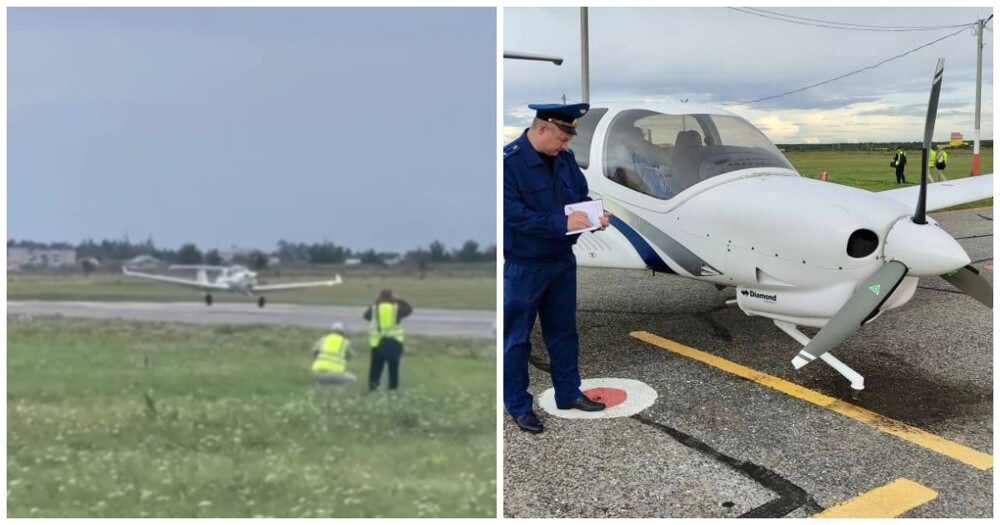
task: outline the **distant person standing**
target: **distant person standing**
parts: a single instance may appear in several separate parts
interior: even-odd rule
[[[403,352],[404,332],[400,325],[401,321],[412,313],[412,306],[405,301],[394,296],[392,291],[388,289],[383,289],[375,303],[364,312],[364,319],[371,322],[370,335],[370,343],[372,351],[369,379],[369,391],[374,391],[379,387],[383,368],[388,365],[389,382],[388,390],[398,390],[400,361]]]
[[[895,155],[890,163],[890,167],[895,167],[896,179],[897,184],[906,184],[905,175],[906,155],[902,146],[899,146]]]
[[[930,182],[934,182],[932,172],[933,168],[936,172],[941,182],[947,180],[944,173],[947,163],[947,158],[948,156],[942,145],[937,145],[937,152],[930,152],[928,159],[928,176]]]
[[[347,361],[353,359],[354,355],[350,340],[345,336],[344,324],[335,321],[331,327],[331,333],[321,338],[313,345],[312,352],[313,362],[311,368],[316,385],[338,386],[348,388],[354,386],[357,378],[352,374],[346,371]]]

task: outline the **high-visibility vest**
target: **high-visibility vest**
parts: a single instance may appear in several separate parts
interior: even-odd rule
[[[402,344],[404,341],[404,333],[402,327],[398,325],[397,321],[398,315],[398,303],[394,302],[381,302],[372,306],[372,310],[370,334],[370,344],[373,348],[379,345],[382,338],[386,337],[398,340]]]
[[[343,335],[336,333],[332,333],[324,337],[321,343],[319,352],[312,366],[312,372],[342,373],[346,371],[346,352],[348,345],[348,341]]]
[[[947,152],[942,150],[940,151],[932,152],[928,157],[928,167],[934,167],[939,162],[945,164],[947,163]]]

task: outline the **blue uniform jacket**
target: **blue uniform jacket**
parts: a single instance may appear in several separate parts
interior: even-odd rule
[[[553,174],[549,173],[543,160],[531,145],[525,133],[504,148],[504,260],[518,264],[537,265],[569,260],[573,257],[572,248],[580,235],[567,236],[567,218],[564,211],[565,205],[590,199],[588,185],[571,151],[560,152],[555,160]]]

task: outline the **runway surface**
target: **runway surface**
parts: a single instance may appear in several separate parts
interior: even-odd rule
[[[342,321],[349,332],[367,332],[370,324],[362,318],[364,308],[356,306],[323,306],[274,303],[260,309],[255,304],[219,303],[207,308],[203,303],[93,302],[37,301],[7,301],[7,313],[40,316],[56,316],[108,319],[117,318],[201,324],[284,324],[327,329],[333,321]],[[414,335],[489,338],[493,338],[496,315],[493,311],[431,309],[415,308],[413,314],[402,323],[409,334]]]
[[[836,348],[834,354],[867,378],[866,389],[855,399],[845,379],[827,366],[813,364],[796,372],[790,360],[801,347],[765,318],[751,317],[723,303],[735,293],[692,280],[646,272],[581,269],[579,275],[579,327],[582,377],[632,378],[649,384],[659,392],[655,405],[634,417],[599,420],[560,419],[536,409],[547,429],[541,435],[521,433],[508,417],[504,417],[504,515],[510,517],[807,517],[823,512],[863,515],[881,495],[900,504],[890,514],[905,517],[992,517],[993,500],[993,340],[992,311],[938,279],[923,279],[912,301],[885,313]],[[933,215],[964,247],[978,268],[991,280],[993,213],[991,208]],[[543,344],[536,325],[530,390],[536,396],[551,386]]]

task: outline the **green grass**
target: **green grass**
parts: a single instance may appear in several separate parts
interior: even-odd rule
[[[892,154],[888,152],[848,151],[834,151],[800,152],[791,151],[784,154],[799,173],[806,177],[817,178],[821,170],[827,170],[831,182],[842,184],[875,192],[902,187],[895,183],[895,170],[888,166]],[[971,171],[972,153],[968,150],[950,150],[945,176],[949,179],[954,179],[968,177]],[[919,184],[920,176],[921,152],[912,150],[907,152],[908,158],[906,177],[908,182]],[[992,148],[982,148],[980,169],[983,174],[993,173]],[[950,209],[960,209],[987,206],[992,206],[992,199],[985,199]]]
[[[492,342],[409,337],[402,367],[402,391],[365,396],[360,389],[331,396],[314,388],[308,370],[310,345],[322,332],[298,327],[193,326],[134,322],[8,318],[7,445],[8,517],[419,517],[495,517],[496,441],[495,349]],[[364,336],[351,337],[361,352],[348,368],[360,378],[367,376],[368,357]]]
[[[422,279],[415,276],[393,275],[344,275],[342,284],[337,286],[269,293],[267,297],[268,303],[329,304],[362,306],[370,304],[382,288],[389,288],[416,306],[429,308],[482,309],[496,309],[496,275],[449,276],[429,275]],[[78,274],[52,274],[8,273],[7,284],[7,300],[30,299],[54,300],[123,301],[202,301],[204,295],[198,290],[126,277],[120,274],[93,274],[88,277]],[[287,277],[265,277],[260,280],[269,284],[306,280],[329,279],[334,274],[314,275]],[[212,293],[215,301],[253,303],[253,299],[233,293]]]

